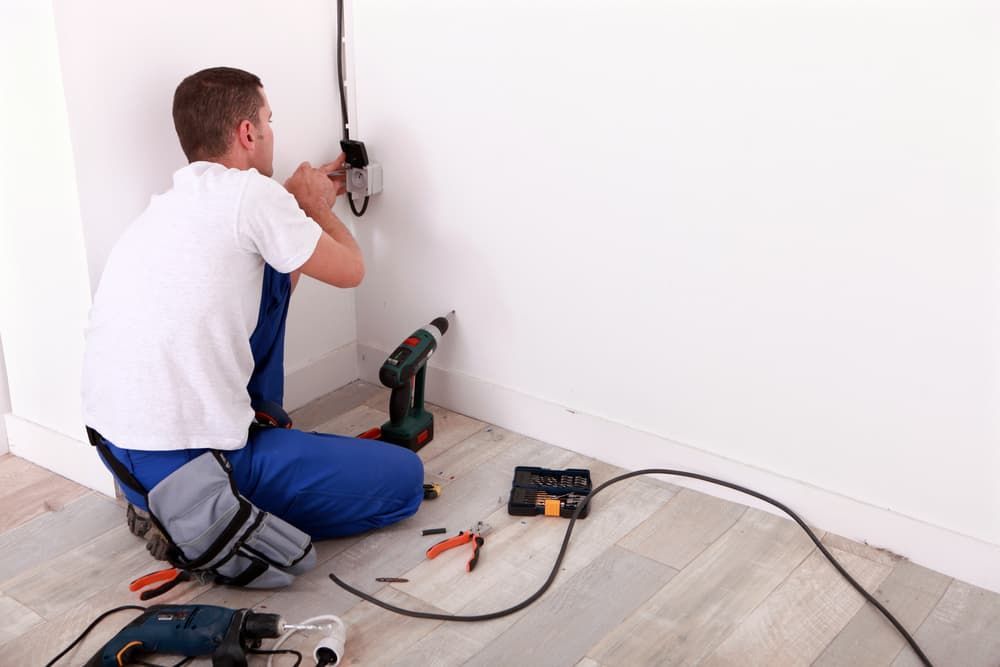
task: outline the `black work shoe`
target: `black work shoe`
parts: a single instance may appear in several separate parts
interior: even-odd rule
[[[170,545],[168,541],[152,521],[148,512],[140,509],[129,502],[126,513],[127,524],[131,533],[146,540],[146,547],[149,552],[156,560],[167,561]]]

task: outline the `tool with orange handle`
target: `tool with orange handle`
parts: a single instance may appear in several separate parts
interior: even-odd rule
[[[462,531],[457,535],[442,541],[429,548],[426,553],[428,559],[434,559],[443,552],[470,542],[473,544],[473,552],[465,568],[469,573],[474,569],[478,561],[480,550],[485,543],[484,535],[489,532],[490,527],[481,521],[467,531]]]
[[[144,601],[158,596],[167,592],[179,584],[191,580],[192,576],[189,572],[175,568],[167,568],[140,577],[132,581],[129,586],[129,591],[136,592],[141,590],[140,599]],[[160,586],[150,589],[146,587],[163,582]]]

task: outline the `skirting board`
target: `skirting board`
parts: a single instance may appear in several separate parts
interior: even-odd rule
[[[96,490],[111,497],[116,495],[112,476],[100,461],[94,448],[82,438],[82,425],[80,441],[68,436],[12,414],[6,414],[5,421],[11,454],[25,459],[89,488]]]
[[[579,413],[557,404],[454,371],[429,367],[426,391],[427,401],[503,428],[631,470],[661,468],[695,472],[725,480],[766,494],[791,508],[810,525],[861,542],[899,554],[920,565],[1000,594],[1000,545],[996,545],[765,470],[595,416]],[[768,504],[727,488],[675,476],[660,479],[783,516],[787,516]],[[378,384],[378,369],[389,352],[364,345],[358,345],[361,379]],[[524,461],[523,465],[545,465],[544,461]]]
[[[359,378],[358,369],[358,355],[356,343],[352,342],[331,352],[308,365],[290,372],[286,368],[284,407],[286,411],[290,412]]]

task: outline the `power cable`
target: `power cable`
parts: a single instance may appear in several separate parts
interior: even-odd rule
[[[883,614],[903,637],[926,667],[933,667],[930,661],[910,634],[888,610],[853,578],[833,556],[799,516],[782,503],[754,490],[732,483],[697,473],[668,469],[644,469],[619,475],[594,488],[576,509],[569,521],[562,544],[548,578],[536,592],[523,601],[509,608],[494,612],[474,615],[457,615],[409,610],[384,602],[347,584],[332,573],[328,575],[334,583],[358,597],[389,611],[407,616],[446,621],[474,622],[492,620],[520,611],[539,599],[553,583],[568,547],[569,541],[577,519],[593,498],[604,489],[614,484],[639,475],[657,474],[687,477],[723,486],[765,501],[787,514],[803,529],[820,551],[833,565],[840,574],[869,602]]]
[[[344,9],[343,0],[338,0],[337,4],[338,12],[337,55],[336,59],[338,79],[338,89],[340,92],[340,103],[343,139],[350,139],[348,116],[346,97],[346,81],[343,70],[344,30]]]
[[[72,649],[90,633],[103,619],[112,614],[125,610],[134,610],[145,611],[146,608],[136,605],[126,605],[114,608],[103,613],[99,616],[75,639],[62,651],[47,663],[45,667],[50,667]]]
[[[337,0],[338,17],[337,40],[337,61],[338,89],[340,93],[340,103],[343,139],[350,140],[349,121],[347,106],[347,89],[343,63],[345,46],[344,39],[344,0]],[[360,211],[357,207],[351,193],[347,192],[347,197],[351,211],[356,217],[360,217],[366,212],[369,201],[369,196],[365,196]]]

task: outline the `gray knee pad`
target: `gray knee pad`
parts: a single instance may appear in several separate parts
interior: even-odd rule
[[[150,513],[173,543],[175,565],[185,570],[211,573],[217,583],[254,588],[274,588],[290,584],[295,576],[312,569],[316,563],[316,555],[308,535],[281,519],[258,508],[240,495],[231,479],[229,462],[218,452],[207,452],[179,468],[150,490],[147,496]]]

